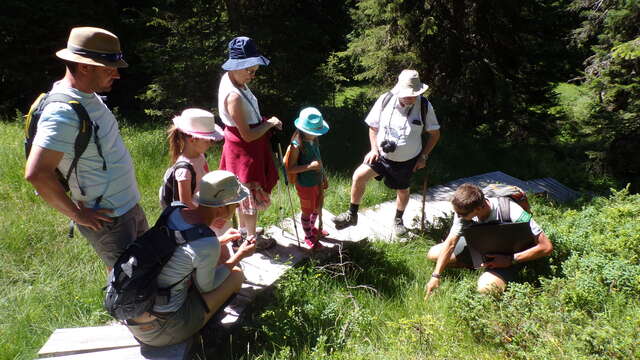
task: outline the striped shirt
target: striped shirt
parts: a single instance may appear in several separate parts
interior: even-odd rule
[[[97,132],[107,170],[103,170],[103,160],[98,153],[93,133],[85,151],[78,161],[77,172],[73,171],[69,179],[69,186],[71,190],[71,198],[75,201],[83,201],[86,207],[94,207],[97,197],[103,196],[98,207],[114,210],[108,216],[121,216],[136,205],[140,198],[131,156],[123,143],[115,117],[96,93],[89,94],[56,82],[51,91],[57,93],[64,93],[78,100],[86,109],[90,117],[99,128]],[[63,158],[57,167],[66,176],[74,155],[74,145],[80,122],[75,112],[70,105],[62,103],[51,103],[43,111],[34,140],[34,144],[43,148],[63,153]],[[86,194],[81,194],[80,186]]]

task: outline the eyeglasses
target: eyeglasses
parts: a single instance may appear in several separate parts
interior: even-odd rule
[[[254,76],[256,75],[257,69],[251,70],[247,68],[248,69],[244,69],[249,75]]]

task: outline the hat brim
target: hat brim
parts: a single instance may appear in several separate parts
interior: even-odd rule
[[[267,66],[270,64],[270,60],[263,56],[254,57],[243,59],[228,59],[222,66],[223,69],[227,71],[235,70],[239,70],[251,67],[257,65],[263,66]]]
[[[200,199],[200,193],[199,191],[194,194],[194,198],[196,202],[200,205],[208,207],[220,207],[224,206],[238,203],[245,199],[249,194],[249,189],[245,186],[239,183],[239,187],[238,194],[235,198],[224,202],[205,201]]]
[[[64,60],[91,65],[121,68],[125,68],[129,66],[125,61],[121,59],[116,62],[110,62],[98,59],[94,59],[76,54],[71,52],[69,49],[65,48],[56,52],[56,56]]]
[[[210,140],[216,141],[220,141],[224,139],[224,131],[221,127],[214,123],[214,130],[210,132],[195,132],[184,129],[182,125],[183,118],[181,116],[177,116],[173,118],[173,122],[176,128],[180,131],[193,137]]]
[[[420,89],[416,91],[412,89],[405,88],[401,88],[396,85],[392,90],[392,93],[398,97],[412,97],[421,95],[429,89],[429,86],[423,83]]]
[[[297,118],[294,122],[295,127],[301,131],[311,135],[318,136],[320,136],[326,134],[329,130],[329,126],[327,122],[323,120],[323,126],[322,128],[317,130],[315,129],[308,129],[303,126],[301,118]]]
[[[224,140],[223,130],[217,125],[215,125],[215,131],[208,133],[203,134],[201,133],[195,133],[185,132],[195,138],[205,139],[215,141],[220,141]]]

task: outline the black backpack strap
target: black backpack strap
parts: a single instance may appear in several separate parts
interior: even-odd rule
[[[74,156],[70,166],[64,179],[68,182],[72,172],[75,172],[77,178],[77,163],[87,147],[93,133],[99,156],[103,159],[103,171],[107,171],[106,163],[102,151],[97,132],[99,128],[91,119],[85,108],[79,101],[68,95],[61,93],[49,93],[42,102],[42,110],[51,103],[58,102],[70,105],[77,115],[79,120],[79,131],[74,143]],[[85,195],[84,189],[80,186],[79,187],[82,195]],[[96,202],[98,204],[103,196],[100,196]]]
[[[508,197],[498,197],[498,201],[499,209],[502,221],[503,222],[511,222],[510,213],[510,205],[511,199]]]
[[[420,96],[421,115],[421,119],[423,124],[423,128],[426,128],[428,109],[429,102],[427,98],[423,96]]]
[[[166,207],[162,212],[155,224],[154,227],[165,226],[167,225],[167,222],[170,215],[176,210],[188,207],[184,204],[176,201],[171,204],[171,205]]]
[[[191,175],[191,185],[192,197],[195,190],[196,184],[196,175],[195,170],[192,165],[192,164],[186,161],[177,161],[173,166],[172,175],[173,197],[173,201],[179,200],[179,194],[178,185],[177,181],[175,177],[175,171],[179,169],[188,169]]]

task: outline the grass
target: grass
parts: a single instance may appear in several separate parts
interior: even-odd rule
[[[231,359],[520,359],[581,359],[638,358],[640,354],[636,333],[640,326],[640,265],[640,227],[640,197],[617,193],[610,199],[585,200],[569,207],[535,202],[536,217],[557,246],[547,267],[528,275],[530,281],[512,286],[503,297],[478,296],[473,291],[478,272],[447,270],[442,286],[428,302],[423,301],[423,289],[433,265],[425,259],[424,253],[446,230],[446,223],[406,244],[360,243],[345,248],[342,258],[324,264],[310,263],[289,271],[271,296],[265,299],[230,342],[216,348],[217,357]],[[0,155],[5,160],[0,172],[0,210],[4,214],[0,226],[0,359],[31,359],[56,328],[100,325],[112,320],[102,309],[102,291],[105,275],[103,266],[83,237],[66,238],[68,220],[43,203],[23,179],[22,134],[20,124],[0,121]],[[122,135],[133,156],[144,208],[151,223],[159,213],[157,190],[168,163],[163,128],[122,126]],[[489,156],[470,141],[461,141],[461,149],[473,150],[465,162],[462,150],[457,150],[453,143],[444,142],[434,155],[431,184],[465,173],[498,170],[505,159],[483,166],[472,160]],[[329,170],[331,191],[327,195],[326,208],[335,213],[347,209],[351,172],[337,167]],[[261,224],[273,224],[291,212],[287,190],[279,184],[274,191],[273,206],[261,216]],[[370,183],[362,206],[367,206],[394,198],[394,194],[378,182]],[[220,149],[214,149],[209,157],[210,169],[216,169]],[[349,152],[343,161],[356,163],[361,154]],[[323,148],[337,153],[328,137]],[[295,210],[298,206],[294,189],[289,188]],[[526,157],[546,156],[536,152]]]

